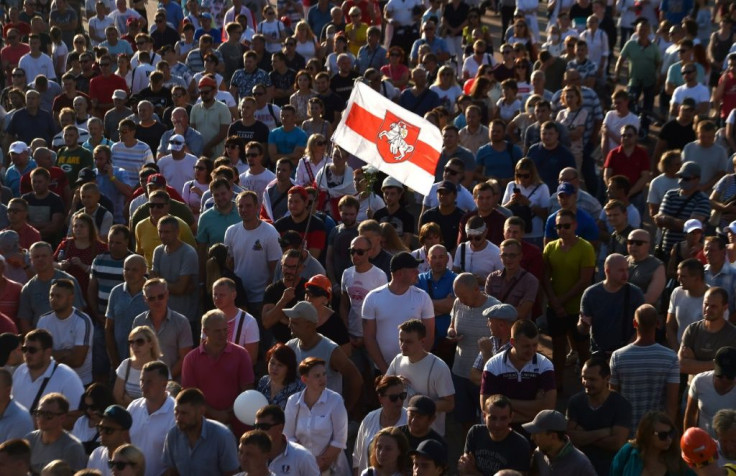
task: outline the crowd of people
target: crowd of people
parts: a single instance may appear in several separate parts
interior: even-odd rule
[[[145,0],[8,0],[1,5],[2,23],[0,118],[3,164],[0,194],[0,475],[66,475],[433,476],[450,475],[706,475],[733,472],[736,459],[736,115],[736,3],[701,0],[556,0],[540,6],[538,0],[345,0],[278,1],[164,0],[148,11]],[[443,140],[431,191],[424,197],[331,142],[357,80],[438,127]],[[253,420],[241,416],[235,400],[247,390],[261,393],[268,405],[252,409]],[[550,336],[551,354],[539,351],[541,334]],[[500,15],[501,32],[487,19]]]

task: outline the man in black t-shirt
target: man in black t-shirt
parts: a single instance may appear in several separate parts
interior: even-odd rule
[[[667,151],[677,149],[682,150],[685,145],[696,140],[696,134],[694,130],[695,102],[692,98],[685,98],[680,106],[677,117],[665,123],[660,131],[652,158],[653,168],[657,164],[662,154]]]
[[[347,53],[343,53],[338,56],[337,61],[338,72],[330,79],[330,88],[346,104],[352,91],[355,79],[359,77],[358,73],[352,70],[352,61]]]
[[[475,474],[479,472],[485,475],[494,474],[504,469],[512,469],[525,473],[529,471],[529,456],[531,451],[528,440],[510,427],[513,412],[510,401],[504,395],[494,395],[487,399],[485,403],[484,415],[485,425],[481,424],[474,425],[467,434],[464,451],[458,462],[458,470],[464,474]]]
[[[453,182],[447,180],[440,182],[437,188],[437,194],[439,203],[438,207],[428,209],[420,218],[419,224],[420,228],[427,223],[433,222],[439,225],[442,231],[443,241],[446,245],[448,252],[452,253],[456,247],[459,228],[459,224],[464,214],[464,212],[456,206],[457,192],[457,187]]]
[[[281,262],[283,274],[283,278],[267,287],[264,294],[261,316],[263,328],[271,333],[277,342],[285,343],[292,337],[288,325],[289,320],[282,310],[295,306],[297,302],[304,300],[306,280],[300,276],[303,269],[303,263],[300,250],[294,249],[286,252],[282,257]],[[261,340],[266,341],[262,335]]]
[[[445,459],[447,456],[447,443],[441,435],[431,428],[432,424],[436,417],[436,403],[429,397],[421,395],[414,395],[410,400],[407,409],[407,424],[397,427],[406,436],[409,443],[410,450],[416,450],[420,443],[426,440],[432,439],[441,443],[445,451]]]
[[[256,99],[252,96],[247,96],[241,99],[240,110],[242,119],[233,122],[229,127],[227,135],[229,137],[235,135],[243,139],[247,143],[252,141],[256,141],[266,145],[268,141],[269,129],[265,124],[255,118],[255,113],[257,109]]]
[[[330,78],[328,72],[319,72],[315,78],[315,88],[318,94],[317,97],[323,101],[324,107],[323,118],[331,124],[334,130],[340,119],[342,111],[346,108],[346,102],[331,89]]]
[[[280,107],[289,103],[290,96],[294,91],[294,87],[296,76],[296,71],[287,67],[286,56],[281,52],[277,52],[272,55],[272,60],[273,70],[268,74],[274,87],[273,103]]]
[[[381,189],[384,197],[385,207],[375,212],[373,219],[380,223],[387,222],[393,226],[397,234],[407,246],[411,246],[412,239],[415,232],[415,217],[402,206],[401,199],[404,192],[404,188],[403,184],[394,178],[389,176],[383,181]]]

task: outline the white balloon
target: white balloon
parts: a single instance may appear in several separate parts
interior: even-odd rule
[[[233,406],[233,410],[236,417],[243,423],[250,426],[254,425],[257,411],[264,406],[268,405],[268,401],[263,394],[255,390],[246,390],[237,397]]]

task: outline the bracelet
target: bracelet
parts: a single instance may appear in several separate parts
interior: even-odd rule
[[[117,178],[113,175],[112,177],[111,175],[110,181],[115,182],[113,181],[117,181]]]

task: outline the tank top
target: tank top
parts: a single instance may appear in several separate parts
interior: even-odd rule
[[[286,344],[295,351],[298,363],[308,357],[315,357],[324,360],[326,363],[327,388],[341,394],[342,392],[342,375],[331,367],[330,362],[331,356],[334,350],[338,347],[336,343],[320,334],[321,338],[318,344],[311,349],[305,350],[300,347],[297,339],[291,340]]]

